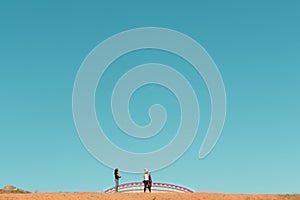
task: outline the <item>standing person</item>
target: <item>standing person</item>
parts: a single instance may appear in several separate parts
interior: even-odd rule
[[[150,172],[146,169],[144,169],[144,177],[143,175],[144,181],[143,179],[144,187],[144,192],[146,192],[146,188],[148,188],[149,192],[151,192],[152,180]]]
[[[115,192],[118,192],[119,183],[119,179],[121,178],[118,168],[117,167],[114,171],[115,181]]]

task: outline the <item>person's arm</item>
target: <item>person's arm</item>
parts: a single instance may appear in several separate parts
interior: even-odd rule
[[[149,182],[151,188],[152,186],[152,178],[150,172],[149,174]]]

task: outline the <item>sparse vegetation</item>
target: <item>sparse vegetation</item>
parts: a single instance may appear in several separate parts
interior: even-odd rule
[[[17,188],[13,186],[6,186],[2,189],[0,189],[0,194],[26,194],[30,193],[30,192]]]
[[[9,193],[14,194],[26,194],[30,193],[30,192],[19,189],[14,190],[10,191],[6,191],[1,189],[0,192],[0,194],[5,194]]]

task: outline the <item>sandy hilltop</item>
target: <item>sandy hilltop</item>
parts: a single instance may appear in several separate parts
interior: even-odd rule
[[[192,193],[113,193],[109,194],[105,193],[98,193],[82,192],[80,193],[46,193],[24,194],[10,194],[8,193],[0,194],[0,200],[135,200],[139,199],[144,200],[190,200],[300,200],[300,195],[284,194],[286,195],[267,195],[259,194],[255,195],[241,194],[229,194],[207,193],[198,192]]]
[[[144,200],[300,200],[300,194],[240,194],[226,194],[216,193],[194,192],[177,193],[175,192],[159,192],[145,193],[141,192],[121,193],[115,193],[93,192],[55,192],[37,193],[33,193],[17,188],[13,186],[6,186],[0,190],[0,200],[135,200],[139,199]]]

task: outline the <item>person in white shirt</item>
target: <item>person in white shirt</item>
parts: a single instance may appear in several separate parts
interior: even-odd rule
[[[151,192],[152,180],[150,172],[146,169],[144,169],[144,177],[143,175],[144,181],[143,179],[144,187],[144,192],[146,192],[146,188],[148,188],[149,192]]]

